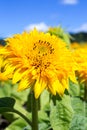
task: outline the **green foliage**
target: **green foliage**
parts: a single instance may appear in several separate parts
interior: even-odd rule
[[[41,94],[40,101],[41,110],[48,111],[49,111],[50,104],[49,100],[50,102],[50,95],[48,91],[44,90],[45,91]]]
[[[71,126],[70,130],[87,130],[87,118],[83,116],[79,115],[75,115],[73,118],[71,125]]]
[[[38,119],[39,130],[86,130],[87,128],[87,104],[85,101],[81,100],[84,95],[84,85],[79,86],[78,84],[75,84],[70,81],[70,87],[69,91],[70,97],[66,92],[65,94],[62,98],[57,95],[58,96],[50,96],[49,92],[45,90],[41,95],[40,98],[40,109],[38,113],[39,118]],[[28,113],[24,108],[23,110],[23,105],[30,100],[27,96],[28,96],[29,91],[17,92],[17,89],[18,85],[12,85],[10,80],[9,82],[1,82],[0,93],[0,114],[1,112],[11,124],[4,130],[16,130],[14,129],[21,130],[31,130],[31,126],[27,125],[27,123],[21,118],[19,118],[19,116],[15,114],[10,115],[9,113],[2,113],[4,112],[16,112],[14,111],[17,107],[17,110],[25,115],[27,115],[26,117],[31,119],[31,113]],[[27,106],[24,107],[28,110]],[[15,102],[16,99],[16,104]],[[31,104],[30,101],[29,103]]]
[[[77,43],[87,42],[87,32],[79,32],[77,33],[73,33],[69,34],[72,36],[71,42],[79,42]]]
[[[22,119],[18,119],[16,120],[5,129],[6,130],[31,130],[31,127],[26,125],[28,124]],[[45,123],[47,122],[42,122],[42,121],[38,123],[39,127],[39,130],[50,130],[50,128],[49,124]]]
[[[0,113],[12,111],[13,107],[14,107],[15,101],[13,98],[7,97],[3,97],[5,98],[0,98]]]
[[[64,95],[62,99],[59,101],[57,99],[56,103],[56,106],[52,106],[51,108],[50,117],[51,127],[52,125],[53,130],[69,130],[71,119],[72,121],[73,114],[73,110],[71,106],[70,96],[66,95]]]
[[[83,100],[84,97],[85,89],[84,90],[85,86],[83,83],[80,83],[80,96]]]
[[[29,92],[29,90],[26,90],[21,92],[17,92],[18,84],[12,85],[11,81],[10,80],[6,82],[0,82],[0,97],[8,97],[6,96],[14,98],[16,101],[17,102],[20,104],[21,107],[22,103],[23,105],[26,100],[27,100],[27,96]],[[26,96],[25,97],[25,95],[26,95]]]
[[[80,96],[80,88],[79,84],[76,84],[71,81],[69,81],[69,94],[72,96]]]
[[[74,110],[74,114],[79,114],[83,116],[85,113],[85,102],[83,102],[80,98],[76,97],[73,97],[72,100],[72,106]]]
[[[14,108],[16,108],[23,113],[26,114],[26,112],[23,108],[23,106],[27,100],[27,96],[29,92],[29,90],[26,90],[21,92],[17,92],[17,90],[18,84],[14,85],[13,86],[10,80],[6,82],[0,82],[0,98],[5,97],[10,97],[16,100],[16,105],[15,103]],[[2,113],[2,114],[10,123],[14,121],[15,119],[19,117],[17,114],[13,113]],[[7,109],[6,107],[5,109]],[[12,112],[12,109],[11,110]]]
[[[87,103],[82,101],[80,98],[74,97],[72,99],[72,106],[74,110],[74,112],[73,121],[72,119],[70,130],[87,130],[87,122],[86,124],[87,120]]]
[[[6,97],[11,95],[12,91],[11,84],[8,80],[8,82],[0,82],[0,97],[5,97],[6,95]]]
[[[22,115],[22,110],[21,112],[16,109],[14,109],[15,100],[13,98],[7,97],[2,97],[4,98],[0,98],[0,113],[9,112],[13,112],[19,115],[25,120],[26,120],[26,121],[30,126],[31,124],[31,123],[29,119],[23,114]]]
[[[25,127],[26,129],[27,123],[22,119],[19,119],[15,120],[12,124],[8,126],[5,130],[24,130]],[[30,126],[29,130],[31,130],[31,128]],[[29,129],[27,129],[27,130],[28,130]]]
[[[69,48],[70,42],[70,40],[71,36],[67,33],[65,31],[61,26],[57,26],[59,27],[55,27],[51,28],[53,27],[49,28],[48,32],[52,35],[57,35],[55,36],[59,37],[66,42],[66,43]]]
[[[39,130],[50,130],[51,127],[49,118],[47,114],[47,113],[42,110],[41,111],[40,110],[38,114],[39,116]]]

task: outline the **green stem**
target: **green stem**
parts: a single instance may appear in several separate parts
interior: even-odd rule
[[[26,106],[27,111],[30,112],[32,111],[31,105],[32,101],[31,96],[31,94],[30,91],[27,97],[27,101]]]
[[[35,99],[34,92],[31,92],[32,98],[31,97],[32,101],[32,130],[38,130],[38,99]]]
[[[31,126],[32,126],[32,122],[23,114],[17,110],[15,109],[13,109],[13,113],[14,112],[19,115]]]

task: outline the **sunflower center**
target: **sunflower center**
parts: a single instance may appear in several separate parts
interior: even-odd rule
[[[35,66],[36,70],[38,68],[43,69],[44,68],[45,69],[50,66],[49,56],[53,56],[51,55],[54,54],[54,49],[50,43],[50,42],[39,40],[38,42],[34,43],[33,48],[33,49],[36,54],[35,58],[34,56],[33,59],[33,66]]]
[[[38,42],[34,43],[33,50],[37,50],[37,53],[40,55],[44,55],[42,56],[49,54],[53,54],[54,50],[54,49],[50,43],[50,42],[39,40]]]

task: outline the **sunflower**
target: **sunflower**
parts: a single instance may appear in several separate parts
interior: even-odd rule
[[[0,52],[4,58],[3,67],[4,65],[2,74],[7,77],[12,79],[12,81],[14,84],[18,82],[19,83],[18,90],[19,91],[26,89],[30,87],[34,92],[35,94],[35,99],[36,97],[37,99],[44,89],[46,89],[52,93],[54,95],[56,95],[57,92],[59,95],[63,95],[65,89],[68,89],[68,78],[69,78],[74,82],[76,82],[75,76],[75,72],[76,66],[71,53],[67,48],[65,42],[59,38],[53,35],[52,36],[48,33],[44,34],[43,32],[39,32],[35,29],[29,33],[28,32],[24,32],[21,34],[15,34],[13,37],[9,38],[6,39],[7,44]]]
[[[73,51],[74,59],[75,57],[76,62],[78,65],[79,66],[77,72],[76,70],[76,74],[78,78],[79,82],[83,83],[87,83],[87,47],[83,46],[84,47],[81,47]]]
[[[77,49],[81,47],[80,43],[74,42],[70,44],[70,47],[73,51],[73,49]]]
[[[3,60],[4,60],[1,54],[0,57],[0,81],[4,81],[8,79],[6,75],[5,77],[3,73],[2,75],[3,67]],[[0,52],[2,50],[3,46],[0,45]]]

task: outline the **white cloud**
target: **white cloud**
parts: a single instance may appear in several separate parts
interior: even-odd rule
[[[62,0],[62,3],[65,4],[77,4],[78,2],[78,0]]]
[[[74,32],[87,32],[87,23],[86,23],[84,24],[83,24],[79,27],[72,30]]]
[[[43,22],[35,24],[31,24],[26,27],[25,28],[26,31],[29,31],[34,29],[35,28],[39,31],[44,31],[44,32],[48,30],[49,26],[47,25]]]

